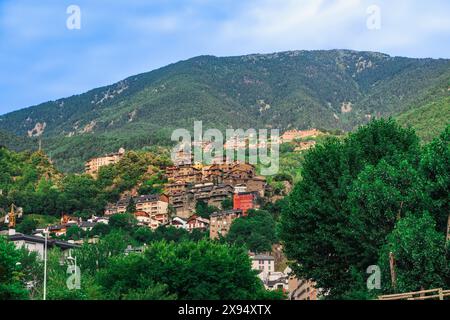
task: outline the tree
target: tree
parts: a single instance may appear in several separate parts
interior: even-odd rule
[[[206,241],[194,242],[168,243],[163,241],[150,244],[144,253],[140,255],[134,254],[112,258],[106,269],[99,272],[98,279],[104,290],[113,299],[124,299],[135,292],[143,292],[150,286],[157,284],[166,286],[168,292],[163,292],[160,296],[151,298],[166,298],[167,294],[174,295],[179,299],[186,300],[198,299],[219,300],[226,300],[257,299],[267,296],[261,281],[256,277],[256,272],[252,270],[249,258],[245,250],[241,248]]]
[[[133,215],[127,213],[125,214],[116,214],[110,217],[109,222],[109,226],[113,229],[120,229],[127,232],[131,232],[136,224],[137,224],[137,220],[136,219]]]
[[[351,134],[345,140],[330,139],[311,150],[305,156],[301,182],[296,185],[287,200],[282,211],[281,224],[281,235],[288,258],[296,262],[291,265],[297,276],[316,281],[318,287],[322,288],[328,293],[327,298],[331,299],[345,296],[354,289],[365,270],[361,265],[369,260],[375,260],[377,255],[376,247],[393,227],[394,220],[383,220],[395,214],[402,205],[410,208],[419,201],[420,195],[415,193],[416,182],[420,180],[415,172],[420,158],[420,149],[418,139],[412,130],[402,128],[393,120],[381,120],[373,121]],[[366,217],[365,209],[370,209],[370,214],[383,224],[379,234],[381,240],[373,239],[377,232],[370,223],[370,217]],[[416,181],[411,183],[400,176],[405,172]],[[365,198],[358,193],[363,191],[370,199]],[[355,229],[360,237],[354,237]],[[384,217],[383,209],[388,209]],[[405,185],[408,190],[401,190]],[[369,229],[368,234],[362,232]],[[372,238],[367,241],[366,237]],[[387,173],[382,170],[387,169]]]
[[[176,300],[176,294],[169,294],[167,285],[161,284],[150,284],[147,288],[139,289],[130,289],[127,294],[123,295],[123,300],[141,300],[139,301],[146,300]]]
[[[383,281],[382,282],[384,291],[390,293],[419,291],[424,289],[445,288],[450,285],[450,265],[448,260],[449,248],[445,246],[445,234],[436,231],[436,223],[431,214],[425,211],[422,215],[416,215],[410,214],[400,220],[388,238],[380,253],[379,263],[382,268]],[[389,253],[393,253],[396,262],[395,267],[397,278],[397,286],[394,290],[391,285],[389,261]]]
[[[25,216],[21,223],[18,224],[16,230],[20,233],[27,234],[31,234],[38,226],[38,221],[28,216]]]
[[[136,211],[136,206],[134,201],[131,197],[128,205],[126,209],[127,213],[132,214],[134,214]]]
[[[349,189],[346,206],[349,210],[348,223],[349,228],[343,231],[346,238],[352,245],[348,255],[358,255],[358,260],[353,266],[362,273],[370,265],[376,264],[379,250],[384,243],[387,236],[394,228],[396,222],[408,213],[420,213],[430,206],[430,200],[427,194],[423,192],[424,184],[416,169],[406,160],[396,164],[388,164],[385,160],[381,160],[376,166],[368,165],[358,176]]]
[[[200,200],[196,202],[196,214],[201,217],[204,218],[209,218],[210,214],[211,214],[220,210],[216,207],[208,205],[209,204],[202,200]]]
[[[136,229],[133,235],[133,238],[138,242],[144,244],[148,243],[154,240],[155,236],[153,231],[150,228],[146,227],[141,227],[137,229]]]
[[[69,227],[66,232],[65,238],[67,239],[74,240],[79,240],[83,238],[86,234],[81,228],[76,225]]]
[[[431,199],[431,203],[428,209],[436,220],[438,229],[443,232],[446,232],[448,220],[450,212],[450,124],[438,139],[433,140],[430,144],[426,146],[421,158],[419,169],[425,180],[426,185],[425,187],[426,193],[430,195]]]
[[[136,244],[135,240],[131,238],[129,234],[120,229],[113,229],[111,232],[101,238],[99,243],[93,245],[85,243],[81,248],[74,250],[74,254],[77,258],[77,262],[84,273],[89,273],[94,275],[101,269],[105,268],[108,264],[110,257],[116,256],[124,254],[125,249],[130,245],[134,245]]]
[[[228,198],[224,200],[221,203],[221,208],[224,210],[229,210],[233,209],[233,203],[232,199]]]
[[[260,210],[249,210],[248,216],[239,218],[234,220],[226,237],[227,242],[246,247],[247,249],[257,253],[268,252],[272,250],[272,246],[277,240],[276,233],[275,222],[272,216],[269,212]]]
[[[92,236],[104,236],[108,234],[111,230],[111,228],[108,224],[104,223],[98,223],[91,229],[90,234]]]
[[[4,237],[0,236],[0,300],[23,300],[28,299],[28,294],[23,281],[23,274],[21,274],[21,261],[22,255],[21,251],[16,249],[13,243],[7,241]]]
[[[47,300],[91,300],[102,299],[100,288],[96,283],[94,276],[82,267],[80,271],[81,278],[80,289],[69,289],[67,285],[67,280],[69,276],[67,273],[68,264],[62,252],[57,248],[48,251],[47,272]],[[41,298],[43,294],[43,282],[42,279],[38,284],[37,293],[37,297]]]

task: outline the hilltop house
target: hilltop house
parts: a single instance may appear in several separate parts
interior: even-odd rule
[[[308,130],[290,130],[285,132],[281,137],[281,142],[284,143],[288,143],[298,139],[311,138],[313,138],[318,136],[322,133],[318,130],[316,129],[312,129]]]
[[[186,219],[190,217],[192,213],[195,209],[195,202],[194,202],[192,193],[191,193],[187,191],[182,191],[178,192],[174,192],[170,195],[169,200],[170,205],[173,207],[177,216]]]
[[[121,148],[120,148],[118,152],[114,153],[108,154],[104,156],[96,158],[93,158],[89,160],[85,163],[85,172],[90,175],[95,176],[97,175],[100,168],[104,166],[106,166],[117,163],[118,162],[122,159],[125,154],[125,149]]]
[[[126,213],[128,207],[130,203],[131,199],[130,197],[124,197],[119,200],[116,204],[109,204],[105,207],[104,214],[106,216],[110,216],[116,214],[121,214]]]
[[[139,226],[147,225],[147,226],[149,225],[151,221],[150,214],[144,211],[137,211],[134,213],[134,217],[135,217],[137,221]]]
[[[178,229],[186,229],[187,227],[187,221],[179,217],[174,217],[170,222],[170,226],[172,226]]]
[[[242,210],[228,210],[230,211],[225,211],[213,213],[210,217],[210,239],[216,239],[220,237],[220,236],[224,237],[229,231],[231,225],[234,220],[242,216]]]
[[[196,215],[192,215],[188,220],[186,224],[186,229],[189,231],[196,229],[203,231],[204,231],[208,228],[209,224],[209,220],[198,216]]]

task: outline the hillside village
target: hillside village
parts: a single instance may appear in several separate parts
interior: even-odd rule
[[[275,196],[271,201],[272,190],[265,177],[258,175],[256,167],[245,162],[233,161],[216,157],[210,165],[194,163],[193,158],[180,152],[176,162],[171,165],[158,168],[164,173],[162,179],[164,183],[160,192],[153,194],[140,194],[137,187],[122,192],[118,201],[106,204],[102,215],[84,219],[70,215],[70,213],[63,214],[58,224],[34,230],[33,235],[24,235],[10,230],[10,239],[18,246],[24,246],[42,253],[42,238],[47,229],[51,238],[55,238],[55,245],[64,250],[72,249],[85,243],[98,243],[98,236],[76,240],[63,241],[70,229],[75,226],[88,235],[99,224],[108,224],[111,217],[123,214],[132,214],[136,220],[136,227],[145,227],[154,231],[160,228],[172,227],[190,232],[197,231],[208,235],[211,240],[219,240],[226,237],[234,221],[247,216],[249,211],[260,209],[262,203],[278,200]],[[274,247],[274,252],[255,253],[249,251],[249,257],[253,262],[251,267],[259,272],[259,277],[267,290],[283,290],[291,299],[302,300],[315,300],[319,297],[313,283],[305,280],[298,280],[286,266],[279,247]],[[315,145],[315,140],[308,140],[323,134],[319,131],[314,129],[305,131],[295,130],[286,131],[281,138],[281,143],[294,143],[296,152],[307,150]],[[117,152],[90,159],[85,164],[85,174],[97,179],[102,168],[117,164],[127,155],[126,150],[122,148]],[[225,141],[224,148],[237,148],[246,146],[245,142],[240,146],[237,139]],[[140,252],[140,248],[128,247],[127,252]],[[198,213],[199,206],[207,208],[208,212]],[[204,142],[201,146],[206,151],[211,145]],[[282,265],[275,268],[275,260]],[[147,171],[152,172],[156,168],[149,167]]]
[[[154,152],[121,150],[87,160],[84,174],[65,174],[57,172],[44,152],[18,154],[0,147],[0,163],[5,169],[0,199],[3,208],[9,207],[10,212],[3,211],[0,219],[9,230],[0,231],[17,248],[26,248],[43,259],[46,245],[50,248],[57,248],[70,257],[73,251],[102,259],[104,271],[112,260],[107,257],[115,246],[114,256],[146,256],[150,251],[157,255],[159,246],[188,247],[193,250],[207,246],[211,250],[225,250],[226,254],[216,258],[224,259],[238,248],[251,264],[246,267],[255,270],[254,276],[263,289],[278,298],[296,300],[313,300],[340,297],[334,290],[358,295],[372,300],[378,292],[387,293],[378,299],[391,299],[390,293],[396,293],[397,277],[385,281],[388,287],[374,293],[361,289],[358,278],[351,285],[335,280],[337,276],[348,277],[348,273],[330,273],[326,252],[338,248],[345,257],[349,246],[359,246],[366,233],[370,233],[373,240],[365,240],[361,243],[386,250],[381,241],[406,241],[405,246],[414,246],[430,233],[434,237],[429,249],[415,248],[419,255],[428,254],[426,250],[436,253],[437,267],[445,266],[444,244],[450,242],[450,218],[448,212],[448,192],[425,174],[430,171],[437,176],[448,177],[448,167],[435,166],[448,160],[448,140],[449,128],[430,144],[420,148],[418,139],[413,130],[402,128],[393,120],[379,119],[346,136],[333,136],[321,130],[289,130],[280,137],[280,172],[274,176],[260,176],[258,165],[216,156],[210,165],[194,161],[191,154],[180,153],[176,161],[170,161],[162,148]],[[385,270],[405,272],[401,265],[395,265],[395,259],[410,260],[409,252],[397,251],[380,262]],[[442,297],[449,294],[436,284],[445,283],[446,268],[430,273],[429,292],[439,291]],[[360,226],[373,222],[367,220],[367,210],[377,213],[380,221],[391,223],[386,231]],[[424,199],[407,200],[398,190],[397,180],[401,184],[402,192],[417,194],[417,188],[423,188]],[[409,242],[395,227],[396,223],[400,228],[413,228],[414,242]],[[309,266],[308,276],[299,276],[296,261]],[[339,216],[342,209],[355,221],[348,234],[346,217]],[[412,156],[423,159],[417,164],[397,160]],[[353,257],[353,263],[363,274],[367,267]],[[380,183],[395,198],[391,199],[377,189]],[[411,290],[418,295],[417,279],[411,278]],[[355,173],[365,166],[370,178]],[[172,272],[179,270],[167,262],[160,262]],[[359,192],[360,183],[369,188],[367,194]],[[173,281],[167,289],[182,292]],[[379,161],[375,171],[366,161]],[[354,181],[341,179],[353,171]],[[338,258],[334,264],[345,265],[347,260]],[[229,266],[233,271],[237,261],[228,260]],[[386,219],[385,214],[396,216],[396,221]],[[396,238],[377,235],[391,232]],[[435,282],[435,275],[442,276],[443,282]],[[209,143],[201,143],[202,149],[211,148]],[[179,258],[187,258],[184,251],[179,251]],[[235,142],[226,141],[225,146],[236,146]],[[408,213],[403,213],[405,200],[408,205]],[[386,213],[388,201],[394,209]],[[388,160],[397,168],[385,167]],[[327,247],[328,241],[341,247]],[[388,256],[381,250],[380,260]],[[402,166],[409,166],[409,171],[403,172]],[[296,250],[304,246],[305,254]],[[134,277],[121,273],[119,277]],[[369,254],[358,250],[357,255]],[[355,156],[359,164],[354,166]]]

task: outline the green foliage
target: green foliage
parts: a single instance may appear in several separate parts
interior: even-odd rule
[[[167,183],[167,179],[163,174],[162,172],[158,172],[158,173],[150,177],[149,179],[145,180],[139,189],[139,194],[143,195],[152,194],[162,194],[163,192],[163,188],[165,183]]]
[[[83,239],[86,235],[86,234],[81,228],[76,225],[69,227],[66,232],[65,238],[68,240],[79,240]]]
[[[67,273],[67,269],[68,265],[66,260],[62,258],[62,252],[58,249],[53,249],[48,251],[47,272],[47,300],[93,300],[101,298],[100,289],[96,283],[94,277],[81,268],[81,286],[80,290],[70,290],[67,285],[67,280],[69,276]],[[38,299],[42,299],[43,293],[43,281],[38,282],[37,297]]]
[[[208,205],[205,201],[201,200],[200,200],[196,202],[196,206],[195,211],[197,215],[203,218],[209,218],[210,215],[215,212],[218,212],[219,210],[217,207]]]
[[[110,228],[109,224],[101,223],[97,223],[92,229],[90,232],[90,235],[93,236],[104,236],[108,234],[111,230],[111,226]]]
[[[222,210],[229,210],[233,209],[233,200],[230,198],[228,198],[226,199],[221,202],[221,206]]]
[[[234,220],[226,237],[226,241],[240,246],[244,246],[249,250],[256,253],[269,252],[272,250],[272,246],[277,240],[275,229],[275,222],[273,217],[269,212],[260,210],[249,210],[248,216],[239,218]]]
[[[147,288],[139,289],[130,289],[127,294],[123,295],[123,300],[141,300],[139,301],[146,300],[176,300],[176,294],[169,294],[167,285],[161,284],[155,284],[157,285],[150,284]]]
[[[84,244],[81,248],[76,250],[73,254],[77,257],[77,261],[81,269],[85,272],[95,275],[97,271],[107,266],[109,261],[110,257],[123,255],[126,248],[130,245],[137,245],[130,235],[120,230],[113,230],[101,239],[96,245]]]
[[[400,220],[387,238],[387,242],[383,247],[381,251],[379,264],[382,268],[383,281],[382,279],[383,288],[385,292],[410,292],[435,288],[447,288],[450,284],[450,277],[449,248],[445,246],[445,234],[436,231],[436,224],[433,218],[426,210],[423,214],[410,214]],[[389,255],[392,252],[396,261],[397,289],[393,290],[390,279]]]
[[[30,234],[37,228],[39,223],[38,220],[31,218],[33,217],[26,216],[21,223],[18,224],[16,228],[17,232],[25,234]]]
[[[431,97],[422,105],[399,115],[397,118],[400,124],[411,126],[416,130],[417,134],[423,141],[428,142],[432,141],[435,138],[448,126],[450,117],[450,97],[441,97]]]
[[[147,227],[143,227],[136,229],[133,234],[133,238],[138,242],[142,244],[148,244],[152,242],[164,241],[171,242],[195,241],[199,241],[209,237],[209,233],[196,230],[191,231],[193,232],[188,232],[187,230],[170,226],[161,226],[153,231]]]
[[[179,299],[188,300],[198,299],[221,300],[257,299],[262,297],[266,294],[259,279],[251,269],[250,261],[245,250],[238,248],[205,241],[201,241],[197,243],[191,242],[172,243],[162,242],[152,243],[146,250],[143,255],[132,255],[113,258],[106,269],[99,272],[98,279],[104,290],[111,299],[125,299],[137,291],[143,293],[156,284],[165,286],[166,291],[163,290],[161,297],[150,296],[154,299],[167,299],[167,294],[174,295]]]
[[[171,133],[175,128],[192,128],[193,120],[202,120],[205,127],[223,129],[230,127],[239,128],[263,128],[269,126],[282,129],[315,127],[351,130],[356,126],[367,122],[368,116],[376,117],[399,113],[435,100],[446,96],[450,75],[449,60],[413,59],[394,57],[378,53],[341,50],[325,51],[299,51],[270,54],[220,58],[209,56],[203,56],[176,63],[154,71],[134,76],[112,85],[60,100],[47,102],[37,106],[0,116],[0,129],[9,132],[3,139],[9,139],[10,133],[24,137],[39,123],[46,123],[42,145],[61,170],[82,171],[84,161],[101,153],[114,152],[120,148],[137,149],[154,145],[169,145]],[[342,112],[342,102],[351,102],[352,109],[349,113]],[[30,139],[17,138],[16,144],[28,143]],[[362,61],[373,66],[360,70]],[[91,132],[83,131],[94,124]],[[0,144],[6,144],[7,140],[0,140]],[[107,94],[110,98],[102,100]],[[32,111],[33,119],[29,117]]]
[[[421,158],[419,169],[421,174],[425,179],[425,191],[432,199],[430,212],[433,214],[437,224],[438,230],[445,232],[447,227],[448,215],[450,211],[450,128],[450,124],[441,135],[426,146]]]
[[[329,292],[327,299],[361,296],[364,284],[364,274],[367,267],[377,263],[381,248],[397,222],[408,214],[419,216],[425,210],[429,210],[432,215],[438,219],[441,231],[444,218],[448,218],[448,211],[444,214],[448,201],[448,185],[444,185],[448,178],[448,166],[441,165],[439,161],[448,161],[448,144],[437,140],[424,152],[420,149],[417,137],[412,130],[400,128],[393,120],[377,120],[362,128],[343,140],[331,139],[311,150],[305,157],[301,180],[295,187],[292,193],[287,199],[282,210],[281,235],[288,258],[298,263],[291,265],[298,276],[316,281],[319,287]],[[430,161],[436,154],[437,162]],[[429,179],[435,175],[437,179]]]
[[[118,229],[127,232],[131,232],[136,225],[137,221],[133,214],[116,214],[112,216],[111,216],[109,220],[109,226],[113,229]]]
[[[0,300],[22,300],[28,298],[28,294],[23,280],[24,276],[21,272],[21,267],[20,265],[23,253],[15,248],[14,244],[9,242],[2,236],[0,236]]]

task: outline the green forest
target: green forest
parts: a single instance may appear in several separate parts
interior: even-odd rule
[[[276,128],[281,130],[319,128],[336,129],[350,131],[372,119],[389,116],[400,117],[402,124],[415,126],[419,134],[428,140],[447,125],[449,108],[450,62],[445,59],[416,59],[396,57],[374,52],[362,52],[347,50],[331,50],[327,51],[291,51],[278,53],[232,57],[202,56],[183,61],[149,72],[133,76],[110,86],[94,89],[82,94],[47,102],[0,116],[0,143],[17,152],[38,147],[38,140],[42,139],[42,147],[54,162],[57,168],[65,172],[82,172],[84,161],[100,154],[114,152],[123,147],[128,150],[135,150],[154,145],[169,145],[172,131],[177,128],[192,130],[194,121],[203,121],[205,129],[250,128]]]

